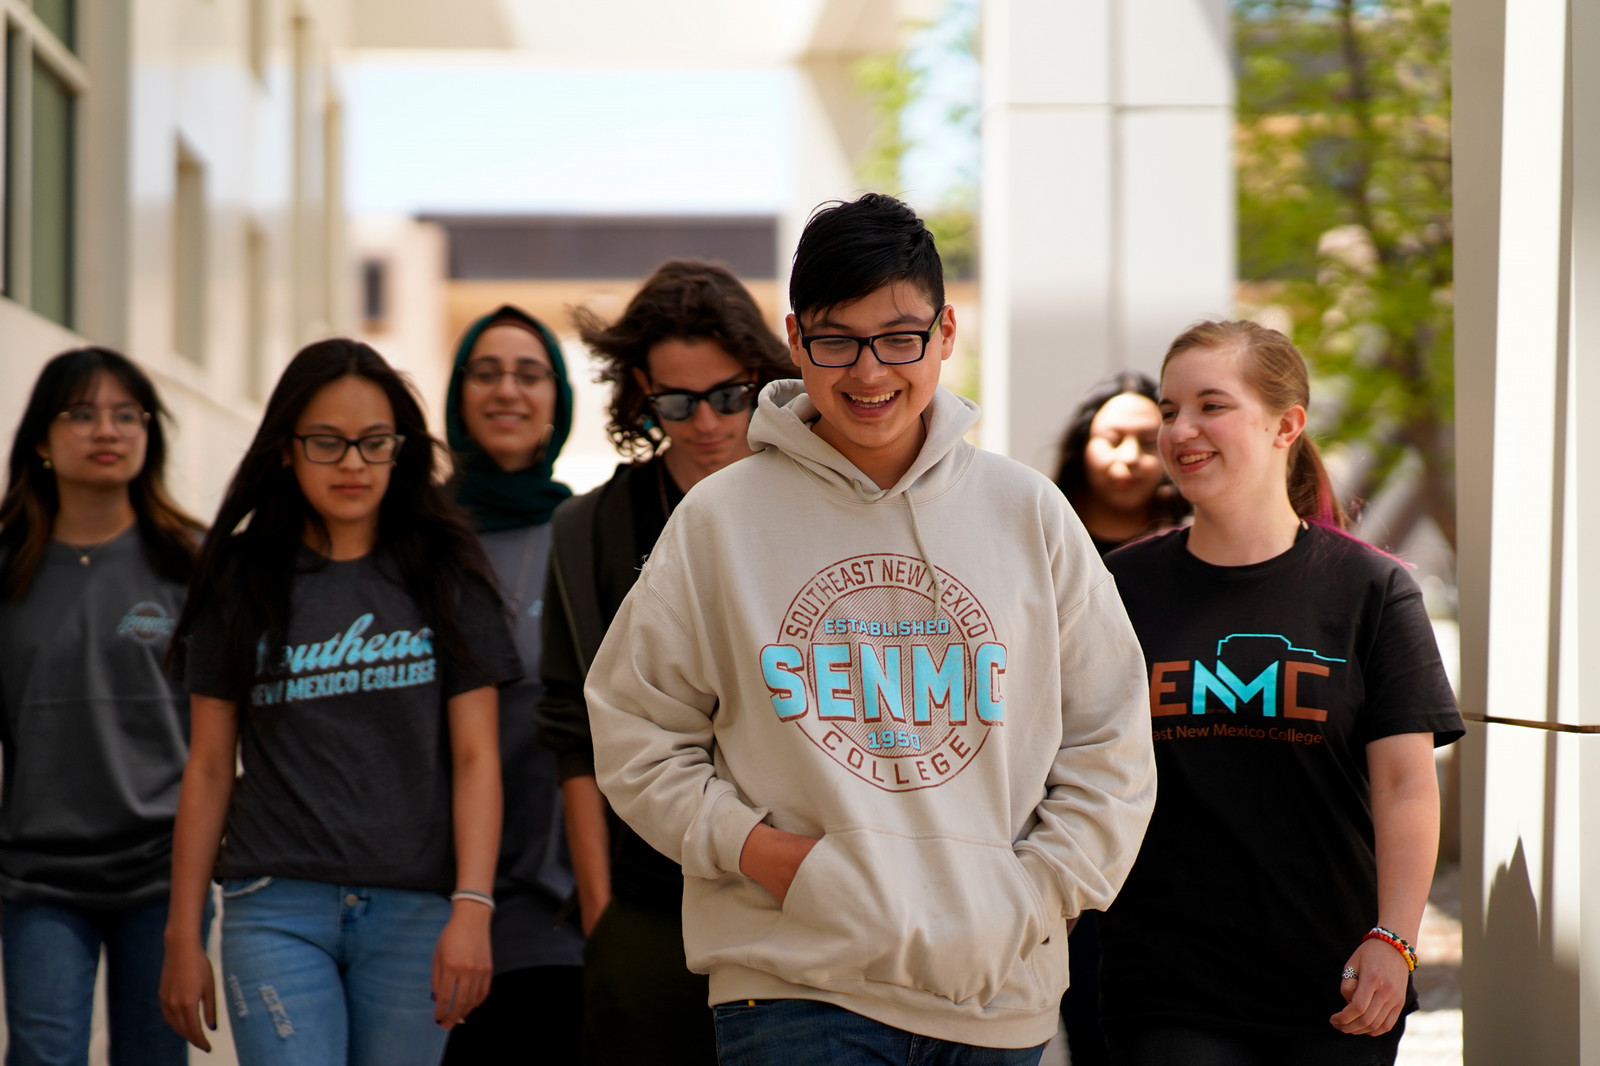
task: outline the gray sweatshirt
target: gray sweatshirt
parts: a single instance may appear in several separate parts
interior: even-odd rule
[[[761,452],[699,483],[675,512],[595,659],[587,686],[599,784],[623,819],[685,869],[684,926],[689,968],[710,974],[711,1002],[793,997],[827,1001],[910,1032],[987,1047],[1027,1047],[1049,1039],[1067,980],[1067,919],[1110,904],[1134,860],[1155,798],[1155,779],[1142,654],[1113,585],[1089,538],[1054,485],[1036,472],[964,442],[978,409],[941,388],[926,412],[924,448],[900,482],[882,491],[809,428],[817,413],[798,382],[776,382],[764,391],[749,434]],[[820,839],[799,869],[783,905],[738,870],[745,837],[759,821]]]

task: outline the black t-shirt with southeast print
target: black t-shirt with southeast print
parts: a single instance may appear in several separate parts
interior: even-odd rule
[[[373,555],[342,561],[324,560],[306,551],[291,588],[287,645],[262,656],[248,699],[238,704],[241,773],[233,791],[216,877],[281,876],[321,882],[449,893],[454,887],[451,773],[446,700],[465,691],[514,681],[521,672],[503,608],[493,589],[474,583],[460,589],[456,613],[474,662],[451,663],[438,651],[430,621],[385,564]],[[195,626],[188,654],[188,687],[197,694],[229,699],[237,686],[220,671],[222,628],[203,619]]]
[[[1377,884],[1366,744],[1391,735],[1429,731],[1438,745],[1456,740],[1464,731],[1418,588],[1401,563],[1347,536],[1312,524],[1283,555],[1249,567],[1213,567],[1188,553],[1186,529],[1137,542],[1106,558],[1146,657],[1159,784],[1156,807],[1137,862],[1103,924],[1103,1016],[1108,1029],[1168,1024],[1199,1025],[1256,1033],[1335,1034],[1327,1019],[1343,1008],[1339,972],[1377,918]]]

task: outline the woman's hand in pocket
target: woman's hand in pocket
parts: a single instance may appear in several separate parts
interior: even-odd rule
[[[818,839],[777,829],[764,823],[758,823],[747,837],[740,854],[740,871],[765,889],[782,905],[799,867],[814,846],[818,843]]]

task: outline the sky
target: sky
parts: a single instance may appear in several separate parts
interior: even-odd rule
[[[540,69],[511,57],[462,53],[419,65],[373,59],[346,67],[348,201],[356,215],[439,213],[774,214],[788,206],[798,159],[793,129],[798,76],[789,69],[653,70]],[[973,0],[951,0],[946,17],[912,36],[912,61],[929,72],[923,97],[904,116],[914,146],[905,161],[904,189],[913,204],[927,209],[977,177],[976,125],[950,123],[951,105],[977,102],[977,65],[955,45],[963,29],[977,18]]]
[[[541,70],[515,64],[453,61],[423,67],[363,63],[347,69],[349,203],[356,214],[411,214],[421,211],[491,213],[668,213],[770,214],[780,209],[789,194],[794,149],[787,134],[794,93],[793,75],[786,70],[654,71]]]

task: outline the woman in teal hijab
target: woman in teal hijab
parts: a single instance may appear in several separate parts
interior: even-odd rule
[[[572,393],[560,345],[546,325],[516,307],[505,305],[471,323],[458,344],[446,404],[447,439],[458,458],[457,499],[475,516],[480,531],[493,532],[546,524],[557,505],[572,494],[569,487],[553,479],[553,465],[572,428]]]
[[[565,841],[554,756],[537,743],[533,709],[540,694],[541,622],[553,510],[572,490],[553,478],[553,466],[572,426],[572,394],[560,345],[547,326],[519,308],[504,306],[472,322],[458,344],[446,404],[447,438],[457,458],[456,497],[472,514],[514,620],[514,635],[523,666],[523,679],[500,692],[500,728],[504,813],[491,933],[495,972],[489,998],[472,1014],[472,1024],[453,1029],[444,1064],[493,1061],[503,1049],[532,1034],[552,1062],[578,1062],[582,1015],[582,936],[566,905],[575,888]]]

